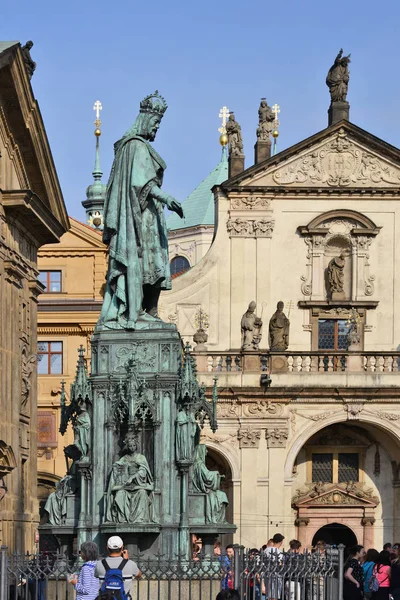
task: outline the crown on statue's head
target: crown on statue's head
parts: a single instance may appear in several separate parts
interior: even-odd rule
[[[157,89],[154,93],[147,96],[140,102],[140,112],[153,114],[162,117],[168,106],[164,98],[159,94]]]

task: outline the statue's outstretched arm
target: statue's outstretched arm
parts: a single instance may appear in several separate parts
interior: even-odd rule
[[[183,210],[180,203],[171,196],[162,190],[157,185],[153,185],[151,192],[151,196],[159,201],[163,204],[167,206],[170,210],[176,212],[182,219],[184,216]]]

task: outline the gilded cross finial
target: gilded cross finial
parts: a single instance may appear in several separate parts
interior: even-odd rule
[[[219,114],[219,118],[223,119],[222,120],[222,124],[220,128],[218,130],[221,135],[220,136],[220,143],[223,147],[223,154],[225,151],[225,147],[228,143],[228,137],[226,131],[226,123],[229,117],[230,113],[229,109],[225,106],[223,106],[220,110]]]
[[[95,134],[96,138],[97,137],[101,135],[100,127],[101,123],[100,116],[100,112],[102,109],[102,105],[101,103],[98,99],[94,104],[93,109],[96,113],[96,119],[94,123],[96,127]]]
[[[277,149],[277,139],[279,135],[279,127],[280,123],[278,119],[278,115],[280,112],[280,108],[279,106],[276,102],[272,107],[272,111],[274,115],[273,127],[272,136],[274,139],[273,153],[275,156]]]
[[[278,118],[278,114],[280,113],[280,109],[279,105],[275,103],[272,108],[272,112],[273,112],[275,116],[275,119],[277,122]]]
[[[226,123],[228,119],[230,113],[229,109],[225,106],[223,106],[220,110],[219,114],[219,118],[223,119],[222,120],[222,126],[217,130],[222,134],[226,134]]]

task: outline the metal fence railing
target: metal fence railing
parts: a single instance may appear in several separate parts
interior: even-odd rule
[[[234,558],[231,562],[224,556],[211,558],[202,555],[191,561],[165,561],[161,556],[156,559],[133,557],[142,571],[142,578],[133,582],[131,594],[133,600],[214,600],[221,588],[233,588],[239,591],[241,600],[337,600],[342,598],[343,584],[343,548],[327,550],[324,554],[307,552],[301,553],[275,553],[268,555],[262,552],[247,551],[242,547],[236,545]],[[78,557],[69,558],[59,553],[10,554],[3,545],[0,549],[0,600],[73,600],[76,594],[73,586],[67,582],[73,573],[78,573],[80,566]]]

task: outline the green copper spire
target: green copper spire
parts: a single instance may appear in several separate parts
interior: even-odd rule
[[[96,127],[94,134],[96,138],[96,152],[94,169],[92,173],[95,182],[87,188],[86,194],[87,198],[82,204],[86,210],[87,223],[94,228],[101,230],[103,229],[103,215],[106,189],[106,185],[100,182],[103,174],[100,165],[100,146],[99,142],[101,134],[100,124],[101,126],[100,113],[102,107],[101,102],[97,100],[95,103],[93,108],[96,112],[96,119],[94,123]]]

